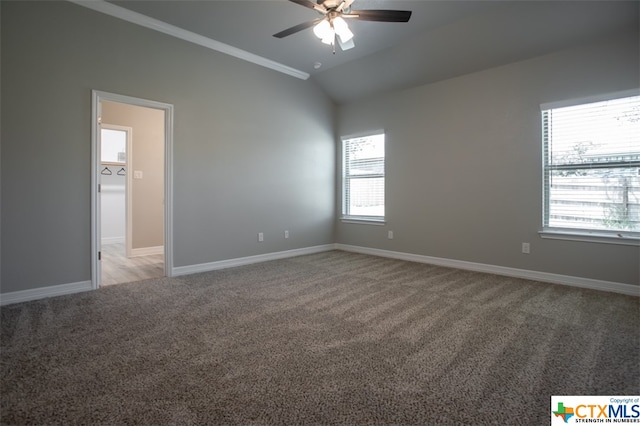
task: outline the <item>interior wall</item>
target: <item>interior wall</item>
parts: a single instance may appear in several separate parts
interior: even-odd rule
[[[303,81],[67,2],[47,1],[39,2],[1,2],[1,68],[2,137],[1,197],[2,293],[90,280],[91,164],[91,89],[174,104],[174,248],[174,266],[178,267],[325,244],[333,242],[335,186],[335,154],[333,104],[312,81]],[[257,233],[264,232],[265,241],[258,244]],[[290,239],[284,239],[283,229],[290,230]]]
[[[128,171],[128,167],[124,165],[118,166],[101,164],[100,169],[100,204],[101,244],[125,243],[126,233],[126,176],[119,171],[124,170],[125,175]],[[111,174],[105,173],[104,168],[108,168]]]
[[[132,164],[128,165],[127,173],[132,173],[132,249],[164,246],[164,148],[165,134],[164,111],[156,109],[106,101],[102,101],[102,123],[132,127]],[[134,172],[142,172],[142,178],[136,178]]]
[[[542,147],[540,103],[577,98],[639,87],[639,44],[637,32],[617,35],[599,43],[556,53],[408,90],[394,92],[339,107],[339,135],[357,134],[382,128],[386,131],[386,227],[337,222],[337,239],[340,243],[471,262],[637,285],[640,280],[640,247],[543,239],[538,236],[542,219]],[[521,254],[521,242],[531,243],[531,254]],[[394,230],[394,240],[387,239],[387,230]]]

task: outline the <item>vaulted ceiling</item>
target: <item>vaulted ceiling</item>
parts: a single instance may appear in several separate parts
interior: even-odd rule
[[[272,35],[294,25],[319,17],[318,12],[285,0],[237,0],[231,1],[145,0],[141,1],[111,1],[122,12],[135,12],[215,41],[300,71],[304,78],[309,74],[336,103],[349,102],[378,92],[420,85],[524,59],[598,39],[617,32],[632,31],[639,33],[640,1],[461,1],[355,0],[352,9],[390,9],[409,10],[413,12],[409,23],[385,23],[348,20],[354,35],[355,49],[333,53],[331,47],[321,43],[309,28],[280,40]]]

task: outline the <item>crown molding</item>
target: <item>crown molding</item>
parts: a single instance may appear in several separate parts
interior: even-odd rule
[[[271,60],[234,47],[164,22],[113,4],[103,0],[67,0],[70,2],[116,18],[160,32],[207,48],[219,52],[286,74],[304,80],[308,80],[310,74]]]

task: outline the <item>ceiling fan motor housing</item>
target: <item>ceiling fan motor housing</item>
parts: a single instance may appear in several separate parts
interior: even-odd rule
[[[326,8],[329,9],[333,9],[338,7],[343,1],[344,0],[318,0],[317,3],[322,5]]]

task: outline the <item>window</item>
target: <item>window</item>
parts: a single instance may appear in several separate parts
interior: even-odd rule
[[[385,155],[384,134],[377,134],[372,136],[343,139],[343,219],[383,221],[385,213]]]
[[[637,91],[611,96],[607,99],[576,104],[542,105],[542,112],[544,160],[544,206],[543,231],[598,235],[618,237],[640,238],[640,97]]]

